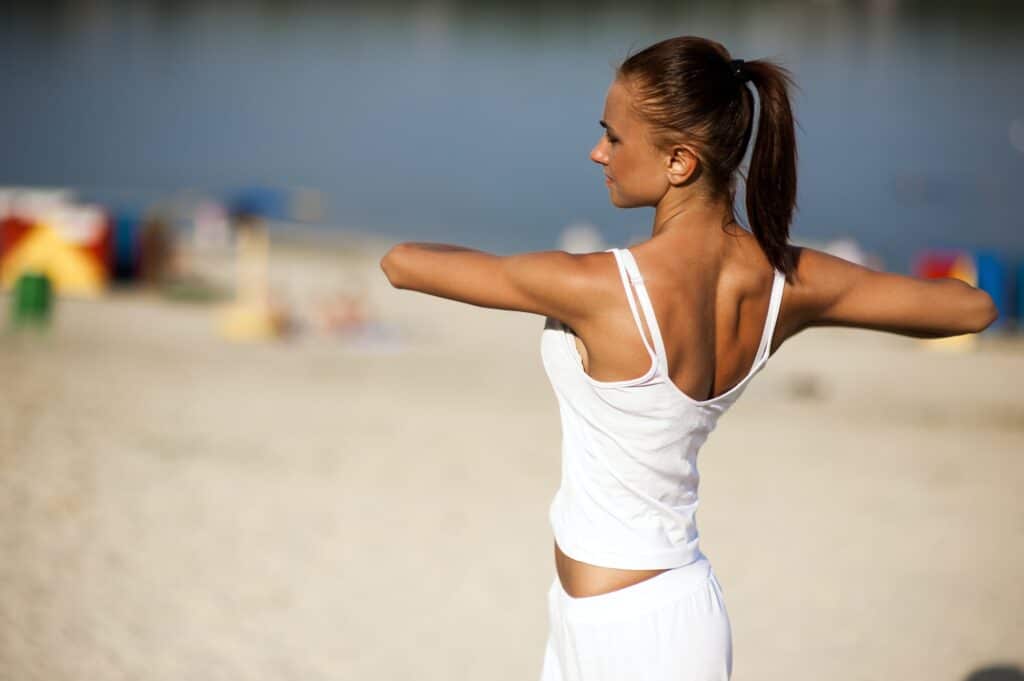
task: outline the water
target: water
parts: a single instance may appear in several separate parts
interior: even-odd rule
[[[907,272],[913,251],[924,246],[983,247],[1024,258],[1020,192],[1024,174],[1024,11],[994,3],[949,4],[878,1],[856,8],[840,2],[733,2],[721,3],[640,3],[623,10],[613,6],[531,4],[514,10],[498,3],[404,3],[340,8],[324,3],[265,2],[222,8],[187,2],[103,2],[26,4],[10,11],[0,27],[4,104],[0,109],[0,184],[69,185],[87,197],[125,205],[147,203],[185,187],[214,192],[250,184],[314,187],[327,196],[327,222],[401,238],[452,242],[500,252],[554,248],[562,228],[575,221],[592,222],[615,244],[650,232],[651,209],[620,210],[610,205],[600,169],[588,160],[614,64],[632,50],[676,34],[697,34],[720,40],[739,58],[776,57],[793,71],[800,88],[793,101],[799,124],[799,207],[791,233],[798,242],[852,236],[894,270]]]

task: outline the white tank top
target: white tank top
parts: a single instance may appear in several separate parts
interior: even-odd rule
[[[695,521],[698,502],[697,453],[717,422],[767,361],[785,281],[783,272],[775,270],[768,311],[755,361],[747,375],[725,393],[707,400],[694,400],[681,391],[670,378],[662,335],[636,261],[628,249],[609,248],[615,258],[635,322],[653,363],[645,375],[622,381],[598,381],[586,374],[571,331],[558,320],[547,316],[541,339],[542,362],[558,400],[562,430],[561,484],[550,507],[549,518],[557,544],[567,556],[595,565],[623,569],[655,569],[680,567],[701,558]],[[654,341],[652,349],[641,327],[637,299]]]

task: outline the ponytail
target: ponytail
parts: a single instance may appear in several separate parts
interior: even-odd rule
[[[792,77],[786,69],[767,61],[758,60],[743,63],[744,72],[757,90],[760,103],[760,110],[756,136],[746,181],[746,209],[751,228],[771,264],[788,276],[795,268],[793,253],[788,247],[789,229],[796,203],[797,181],[797,155],[794,126],[788,91],[793,84]]]

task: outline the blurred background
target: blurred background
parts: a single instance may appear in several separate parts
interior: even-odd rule
[[[559,248],[576,252],[632,244],[650,234],[652,212],[611,207],[599,168],[588,160],[614,66],[631,52],[676,34],[720,40],[737,59],[773,58],[793,71],[801,174],[792,239],[883,271],[963,279],[993,295],[1001,318],[983,334],[931,341],[846,329],[816,329],[789,340],[702,450],[702,543],[723,585],[734,628],[734,679],[1021,679],[1024,665],[1024,460],[1024,223],[1024,4],[1017,2],[828,1],[587,3],[55,1],[6,3],[0,13],[0,303],[0,679],[376,679],[537,678],[547,631],[546,593],[554,572],[546,509],[559,482],[558,409],[539,362],[540,317],[468,306],[390,288],[377,261],[398,240],[441,241],[502,253]]]

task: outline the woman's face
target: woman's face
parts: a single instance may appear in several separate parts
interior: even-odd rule
[[[650,125],[637,114],[631,105],[631,90],[621,79],[616,79],[608,90],[601,124],[605,132],[590,153],[590,159],[603,167],[610,200],[616,207],[656,206],[669,187],[667,171],[668,155],[655,148],[649,138]]]

